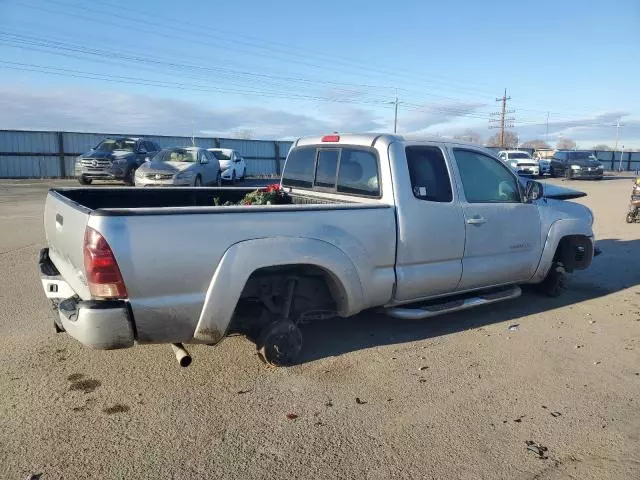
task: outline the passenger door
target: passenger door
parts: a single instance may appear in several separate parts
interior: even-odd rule
[[[242,172],[241,171],[239,167],[240,158],[236,151],[232,151],[232,163],[233,171],[235,172],[236,178],[239,178]]]
[[[244,178],[246,175],[246,162],[244,158],[245,157],[239,156],[237,165],[236,170],[238,178]]]
[[[463,271],[460,289],[465,290],[510,283],[517,283],[529,280],[534,273],[540,259],[542,246],[540,218],[537,205],[524,202],[518,178],[501,162],[481,152],[471,149],[453,148],[452,153],[456,163],[460,181],[461,201],[466,227],[466,239],[463,262]]]
[[[397,186],[395,190],[398,225],[396,267],[397,285],[395,295],[396,301],[410,301],[453,292],[457,289],[462,275],[462,263],[465,241],[465,225],[462,209],[451,181],[452,175],[441,146],[436,144],[405,146],[397,143],[390,146],[390,154],[399,159],[406,158],[406,163],[400,161],[392,162],[393,174]]]
[[[198,156],[199,168],[202,179],[203,185],[209,185],[213,184],[216,180],[217,170],[217,162],[212,162],[208,151],[201,150],[203,151],[199,151]]]

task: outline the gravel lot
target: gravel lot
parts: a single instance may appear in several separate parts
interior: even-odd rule
[[[305,351],[301,364],[287,369],[268,368],[258,361],[253,345],[239,337],[229,338],[216,347],[191,346],[194,364],[180,370],[168,345],[148,346],[109,352],[88,350],[64,334],[54,334],[49,308],[41,289],[36,263],[38,250],[43,246],[42,209],[49,182],[0,180],[0,464],[1,479],[24,479],[30,474],[42,474],[42,480],[59,479],[333,478],[508,479],[640,479],[640,225],[624,223],[631,187],[630,179],[612,179],[599,182],[574,182],[570,186],[590,192],[582,201],[596,212],[596,234],[603,253],[589,270],[573,275],[568,293],[558,299],[541,298],[532,293],[510,302],[419,322],[401,321],[371,314],[304,327]],[[526,446],[527,440],[547,448],[544,460]]]

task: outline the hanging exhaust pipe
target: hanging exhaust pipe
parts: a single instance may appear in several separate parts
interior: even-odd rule
[[[187,352],[182,343],[172,343],[171,346],[178,362],[181,367],[187,367],[192,363],[192,358],[188,352]]]

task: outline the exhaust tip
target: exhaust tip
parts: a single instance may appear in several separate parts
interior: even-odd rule
[[[172,343],[171,346],[173,350],[177,360],[180,366],[184,368],[188,367],[192,362],[192,358],[181,343]]]

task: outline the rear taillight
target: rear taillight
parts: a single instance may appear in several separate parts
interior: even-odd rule
[[[87,280],[92,297],[105,298],[125,298],[128,296],[124,282],[115,258],[111,249],[107,242],[101,234],[88,226],[85,231],[84,246],[84,264],[87,276]]]

